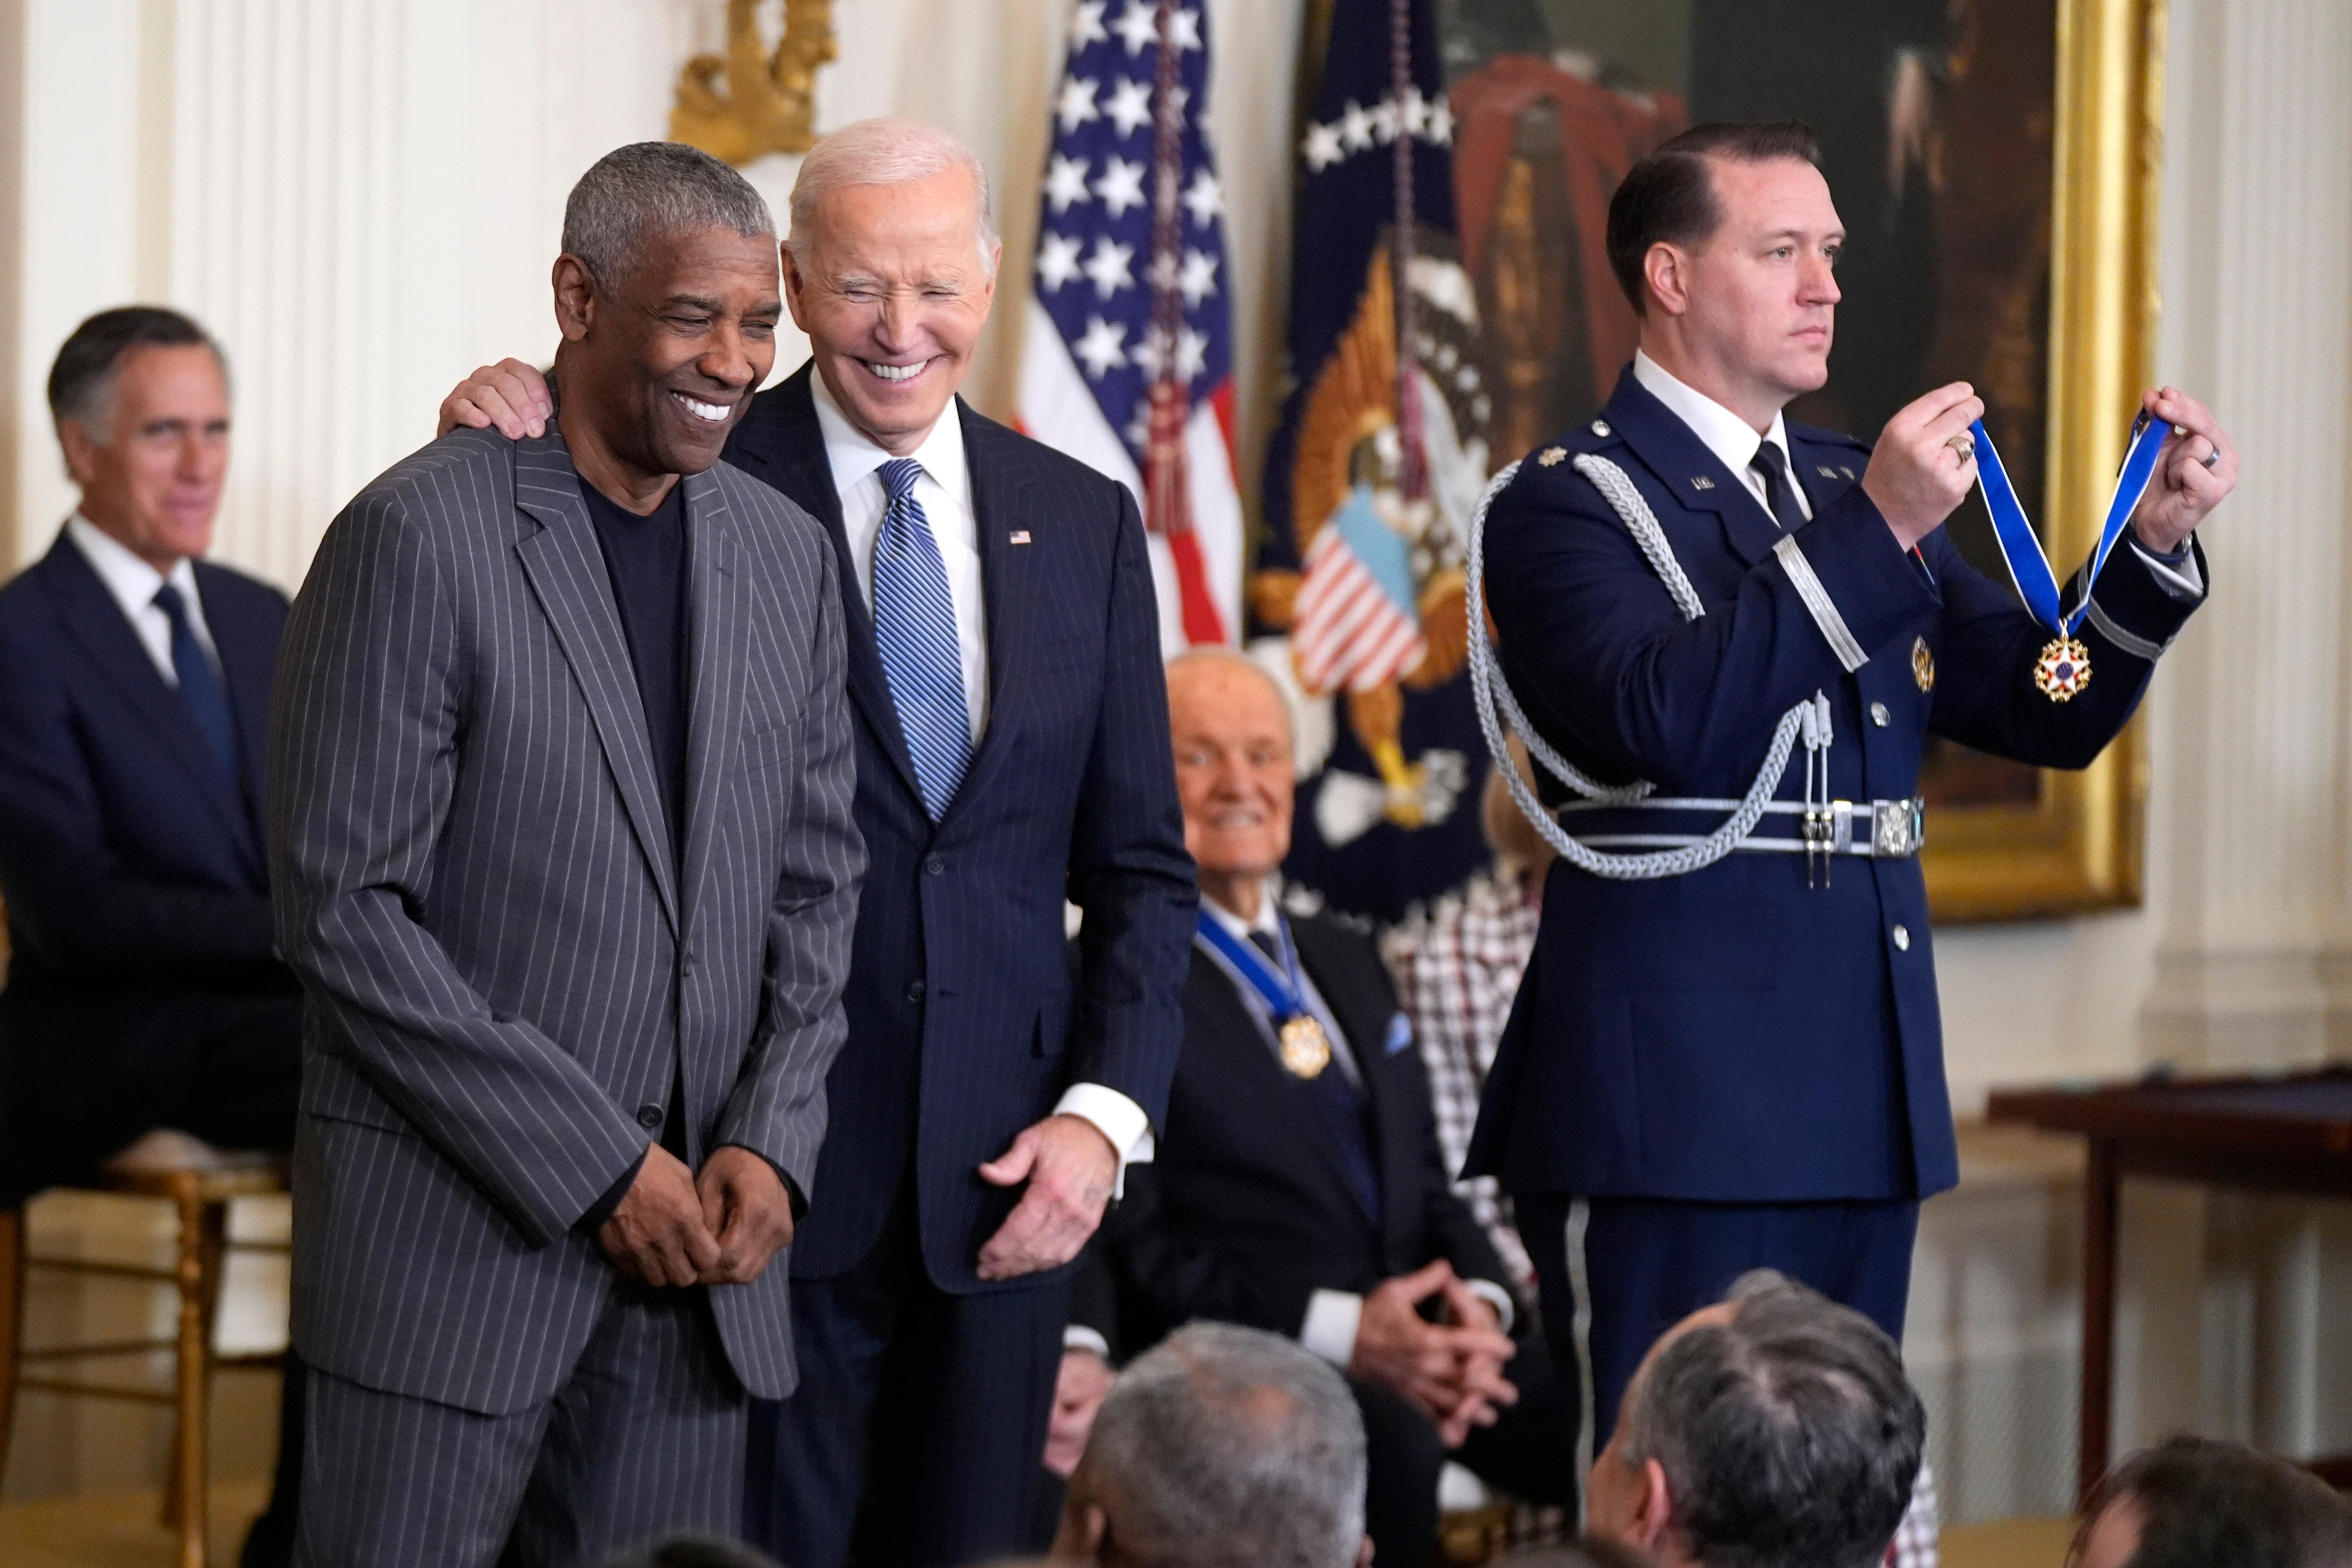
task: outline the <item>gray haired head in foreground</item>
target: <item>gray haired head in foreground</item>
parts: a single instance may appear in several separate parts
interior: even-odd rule
[[[1292,1341],[1257,1330],[1205,1321],[1187,1325],[1129,1365],[1101,1405],[1085,1457],[1086,1480],[1104,1492],[1124,1550],[1161,1568],[1353,1568],[1363,1539],[1367,1437],[1354,1400],[1338,1372]]]
[[[562,239],[562,251],[581,259],[602,289],[615,288],[629,276],[652,237],[719,228],[747,237],[775,235],[772,215],[758,191],[733,168],[700,150],[678,142],[647,142],[619,147],[594,163],[575,184],[567,199]]]
[[[1924,1446],[1924,1406],[1906,1379],[1895,1342],[1864,1315],[1769,1270],[1755,1270],[1733,1285],[1731,1321],[1688,1329],[1663,1346],[1638,1378],[1624,1408],[1624,1458],[1636,1465],[1654,1458],[1665,1471],[1676,1525],[1695,1560],[1712,1568],[1873,1568],[1883,1557],[1910,1500]]]

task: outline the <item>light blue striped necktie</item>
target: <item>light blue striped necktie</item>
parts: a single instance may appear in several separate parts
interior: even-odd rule
[[[926,808],[934,822],[943,817],[972,759],[972,744],[954,607],[940,550],[913,488],[922,467],[911,458],[887,461],[877,469],[887,499],[873,556],[873,611],[877,648]]]

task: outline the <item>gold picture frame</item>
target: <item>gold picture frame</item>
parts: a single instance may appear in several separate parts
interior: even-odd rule
[[[2166,0],[2057,0],[2055,84],[2044,543],[2060,574],[2069,574],[2095,544],[2134,411],[2152,369],[2158,312],[2157,244],[2161,156]],[[1946,805],[1931,812],[1923,864],[1934,915],[1944,922],[2015,920],[2138,904],[2142,896],[2147,747],[2137,719],[2090,767],[2077,773],[2043,770],[2032,805]]]

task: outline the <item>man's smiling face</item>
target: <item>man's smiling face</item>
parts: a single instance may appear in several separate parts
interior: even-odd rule
[[[604,443],[618,460],[645,476],[700,473],[717,462],[730,430],[772,365],[781,305],[772,238],[764,235],[743,236],[720,227],[646,237],[628,273],[591,303],[568,349],[589,373],[565,384],[567,408],[575,397],[588,406]]]
[[[952,168],[918,181],[840,187],[823,197],[783,258],[785,287],[793,318],[809,337],[819,374],[850,423],[894,455],[906,456],[920,444],[961,384],[982,333],[993,297],[995,257],[982,250],[982,226],[979,184],[966,169]]]

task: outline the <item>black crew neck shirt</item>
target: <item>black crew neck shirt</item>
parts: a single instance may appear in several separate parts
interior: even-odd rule
[[[682,479],[675,484],[655,512],[642,517],[609,500],[583,479],[580,482],[612,585],[641,700],[675,865],[682,858],[688,714],[689,623]]]

